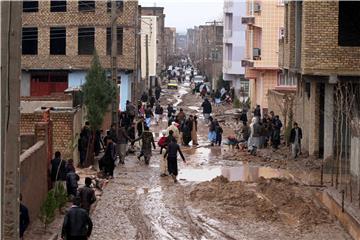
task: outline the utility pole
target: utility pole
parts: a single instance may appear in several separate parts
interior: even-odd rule
[[[0,176],[1,190],[0,195],[1,201],[0,222],[1,226],[0,239],[9,240],[19,239],[19,209],[20,175],[19,171],[20,167],[20,162],[19,141],[20,137],[19,130],[20,114],[19,110],[20,106],[20,84],[21,62],[21,2],[17,1],[0,1],[1,11],[1,88],[0,100],[1,112],[0,163]]]
[[[112,81],[113,81],[116,87],[116,99],[113,101],[112,106],[112,123],[116,123],[116,132],[118,132],[119,118],[118,120],[119,99],[120,89],[120,85],[118,85],[117,68],[117,16],[117,9],[116,2],[115,0],[111,0],[111,71]]]
[[[148,44],[149,46],[148,34],[146,34],[146,81],[145,85],[148,89],[147,90],[151,89],[150,88],[149,83],[149,49],[147,48],[149,48]]]

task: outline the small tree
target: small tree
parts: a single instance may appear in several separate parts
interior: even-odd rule
[[[106,113],[111,102],[115,99],[116,95],[116,87],[114,83],[106,78],[106,72],[102,67],[100,63],[99,58],[96,52],[95,52],[93,57],[92,64],[86,77],[86,82],[83,86],[84,99],[84,103],[87,109],[87,118],[90,124],[92,132],[92,137],[88,147],[86,160],[85,163],[87,166],[93,164],[93,155],[94,149],[95,131],[99,129],[103,123],[103,119]]]
[[[44,228],[46,232],[46,230],[48,225],[54,221],[55,217],[55,211],[58,206],[58,204],[55,197],[55,193],[54,190],[50,190],[47,195],[46,199],[45,200],[40,208],[40,212],[39,217],[40,221],[44,224]]]
[[[61,209],[65,206],[67,201],[68,201],[67,192],[64,186],[61,182],[56,182],[55,185],[54,191],[54,195],[57,205],[57,209],[58,207],[59,212],[61,212]]]

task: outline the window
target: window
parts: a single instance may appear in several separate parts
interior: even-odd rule
[[[360,46],[360,13],[359,15],[360,9],[360,2],[356,1],[339,1],[339,18],[338,41],[338,46]]]
[[[88,27],[84,28],[79,28],[78,31],[78,54],[81,55],[92,55],[94,51],[95,33],[95,28],[93,27]]]
[[[118,55],[122,55],[123,45],[123,28],[119,27],[117,29],[117,53]],[[106,35],[106,39],[107,55],[111,55],[111,28],[107,28]]]
[[[51,0],[50,7],[50,11],[53,12],[66,12],[66,1],[52,0]]]
[[[95,1],[79,1],[78,4],[78,10],[81,12],[94,12],[95,10]]]
[[[122,11],[123,10],[123,6],[124,4],[122,0],[117,0],[116,3],[117,9]],[[109,0],[107,2],[107,12],[111,12],[111,1]]]
[[[66,31],[65,27],[54,27],[50,28],[50,54],[53,55],[65,55],[66,53]]]
[[[22,28],[22,54],[27,55],[37,55],[38,47],[38,29],[34,27],[25,27],[27,28]]]
[[[38,1],[25,1],[27,0],[23,1],[23,12],[38,12]]]
[[[278,76],[278,86],[296,86],[297,84],[297,75],[291,72],[289,74],[288,70],[284,70],[284,72],[279,73]]]

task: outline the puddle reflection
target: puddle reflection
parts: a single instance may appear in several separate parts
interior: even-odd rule
[[[192,181],[196,182],[209,181],[213,179],[218,176],[222,176],[226,177],[230,181],[244,181],[251,182],[255,181],[261,177],[268,178],[293,178],[286,170],[276,169],[265,167],[248,166],[247,164],[242,166],[236,167],[222,167],[199,169],[181,169],[179,173],[179,179],[187,181]]]

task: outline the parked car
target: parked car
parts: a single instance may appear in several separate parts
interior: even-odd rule
[[[201,75],[196,75],[194,78],[195,85],[196,84],[205,82],[204,81],[204,77]]]
[[[172,79],[168,82],[167,87],[169,89],[178,89],[178,81],[174,79]]]

